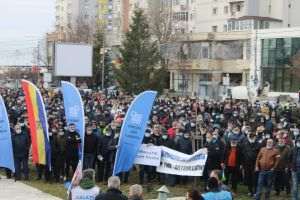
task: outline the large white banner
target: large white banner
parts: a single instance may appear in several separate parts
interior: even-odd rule
[[[161,155],[161,160],[160,165],[156,169],[157,172],[161,173],[177,175],[184,176],[202,176],[205,165],[207,158],[207,149],[201,149],[191,155],[189,155],[170,149],[165,147],[161,147],[162,150]]]
[[[137,164],[143,165],[154,166],[156,167],[160,165],[161,155],[161,147],[159,146],[151,146],[144,144],[143,144],[140,149],[135,159],[134,163]]]

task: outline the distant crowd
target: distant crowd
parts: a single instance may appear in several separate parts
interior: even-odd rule
[[[208,191],[216,190],[220,192],[229,191],[233,196],[239,192],[238,188],[241,183],[248,186],[248,195],[260,200],[263,193],[266,199],[270,199],[270,194],[273,189],[278,197],[283,191],[288,195],[292,194],[293,199],[298,199],[298,185],[300,181],[300,138],[299,134],[300,120],[300,107],[294,103],[274,101],[258,101],[254,103],[229,99],[223,101],[209,100],[187,97],[170,98],[166,97],[159,97],[156,101],[150,117],[143,142],[147,144],[167,147],[186,154],[191,154],[199,148],[207,148],[208,156],[203,177],[203,188]],[[86,129],[83,169],[94,169],[96,182],[108,181],[111,176],[122,123],[133,97],[119,93],[109,96],[94,91],[81,93],[84,104]],[[78,163],[78,148],[81,140],[74,124],[66,125],[62,96],[59,91],[41,89],[46,107],[48,119],[51,148],[52,168],[51,172],[44,166],[36,165],[37,178],[49,181],[62,182],[71,179]],[[26,108],[22,91],[2,88],[0,93],[4,99],[10,120],[16,171],[13,176],[16,180],[29,179],[29,171],[28,164],[30,156],[30,134]],[[132,171],[118,175],[123,183],[127,183],[131,181],[130,175],[134,170],[138,172],[139,184],[146,185],[154,182],[171,186],[192,183],[193,179],[188,177],[157,173],[154,166],[135,166]],[[6,170],[7,177],[12,177],[11,171]],[[205,195],[201,196],[205,199],[212,199]],[[215,188],[217,182],[219,188]]]

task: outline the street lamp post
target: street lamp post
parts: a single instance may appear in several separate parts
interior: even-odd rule
[[[105,62],[104,64],[105,60],[105,51],[106,51],[104,47],[102,49],[101,47],[101,52],[100,53],[102,56],[102,66],[101,64],[102,69],[100,70],[102,70],[101,75],[101,89],[104,90],[104,78],[105,68],[104,70],[105,66]]]

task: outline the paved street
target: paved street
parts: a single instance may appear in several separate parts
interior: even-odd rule
[[[16,182],[13,180],[9,180],[3,177],[1,177],[0,184],[0,199],[3,200],[52,200],[61,200],[61,199],[40,191],[34,188],[20,182]]]

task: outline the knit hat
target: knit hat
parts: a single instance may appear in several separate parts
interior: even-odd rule
[[[94,187],[95,185],[95,171],[92,169],[86,169],[88,170],[84,170],[83,173],[82,180],[81,178],[80,184],[79,184],[82,189],[90,189]]]

